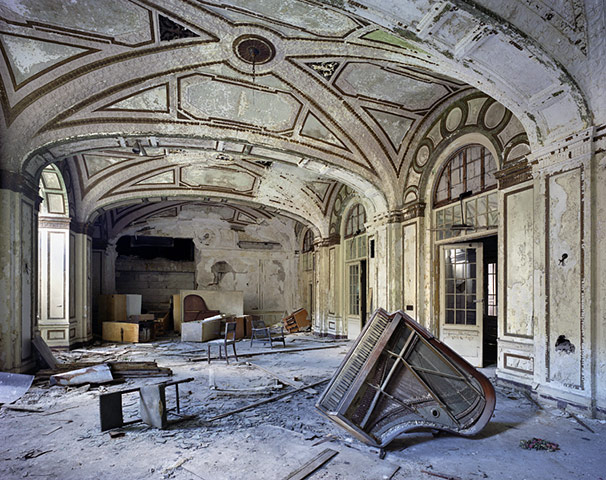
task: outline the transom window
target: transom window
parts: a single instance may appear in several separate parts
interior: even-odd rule
[[[304,253],[309,252],[313,250],[314,235],[312,230],[308,230],[304,236],[302,253],[303,252]]]
[[[361,204],[356,204],[350,211],[347,219],[345,231],[345,238],[357,235],[361,233],[365,232],[366,212]]]
[[[464,147],[453,154],[443,167],[438,177],[437,186],[434,193],[434,207],[439,207],[458,200],[460,193],[471,192],[475,195],[496,187],[496,163],[490,151],[483,146],[474,144]]]

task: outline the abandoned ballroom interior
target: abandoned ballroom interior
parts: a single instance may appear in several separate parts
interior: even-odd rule
[[[51,348],[66,350],[89,344],[100,331],[99,294],[141,294],[146,311],[169,310],[171,295],[183,290],[242,291],[244,313],[262,316],[269,324],[301,306],[308,310],[315,336],[356,339],[374,309],[403,310],[476,367],[496,364],[496,379],[529,390],[538,401],[565,405],[588,416],[606,417],[606,251],[601,243],[606,233],[606,9],[603,0],[445,0],[351,1],[263,0],[0,0],[0,371],[25,373],[36,367],[31,341],[37,332]]]

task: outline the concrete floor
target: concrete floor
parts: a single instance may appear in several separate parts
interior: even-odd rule
[[[247,363],[253,363],[291,382],[309,384],[331,376],[351,346],[351,342],[324,343],[306,333],[287,336],[287,347],[338,345],[332,348],[294,353],[278,353],[241,359],[240,363],[188,361],[204,352],[187,352],[202,348],[200,344],[171,341],[153,344],[96,346],[88,350],[57,355],[62,361],[153,360],[174,370],[174,379],[194,377],[195,381],[180,386],[182,414],[196,414],[195,419],[171,425],[167,430],[157,430],[138,424],[123,428],[124,436],[114,439],[99,430],[98,393],[158,382],[163,378],[129,380],[126,384],[94,388],[49,387],[47,381],[38,381],[16,404],[42,410],[39,414],[0,409],[0,478],[97,479],[125,479],[228,480],[282,479],[328,447],[339,452],[309,479],[461,479],[606,479],[606,422],[581,418],[593,433],[562,411],[552,407],[540,409],[519,391],[497,386],[497,405],[493,419],[477,437],[465,438],[446,434],[435,437],[428,433],[409,434],[393,443],[382,461],[375,450],[354,439],[345,431],[320,415],[314,406],[319,393],[299,392],[280,400],[210,423],[205,421],[213,416],[294,388],[277,385],[274,377],[263,370]],[[539,437],[559,444],[561,450],[554,452],[521,449],[519,442],[534,437]],[[123,397],[125,417],[138,415],[138,394]],[[247,342],[240,342],[237,348],[240,353],[251,351]],[[173,403],[173,389],[167,389],[169,405]],[[265,348],[259,345],[251,350],[257,352]]]

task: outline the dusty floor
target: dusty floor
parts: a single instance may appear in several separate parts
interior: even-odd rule
[[[130,380],[125,384],[93,388],[48,387],[48,381],[39,381],[15,404],[41,410],[37,413],[0,409],[0,479],[28,478],[75,479],[124,479],[229,480],[282,479],[328,447],[340,452],[309,478],[314,479],[484,479],[606,479],[606,422],[580,418],[595,434],[562,411],[552,407],[540,409],[521,393],[507,388],[497,387],[497,406],[492,422],[476,438],[464,438],[446,434],[435,437],[428,433],[409,434],[391,445],[382,461],[375,450],[350,437],[347,432],[320,415],[313,406],[324,385],[316,388],[318,393],[299,392],[280,400],[212,422],[206,421],[211,417],[294,388],[279,385],[269,371],[296,385],[313,383],[331,376],[350,346],[351,342],[324,343],[305,333],[287,336],[287,347],[333,346],[337,347],[293,353],[280,353],[241,358],[239,363],[189,361],[205,352],[189,352],[201,349],[202,344],[182,343],[176,340],[140,345],[109,345],[58,355],[61,361],[153,360],[174,370],[173,379],[194,377],[195,381],[181,385],[181,414],[197,414],[195,419],[174,424],[164,431],[137,424],[123,428],[124,436],[115,439],[100,431],[98,393],[158,382],[167,377]],[[519,441],[539,437],[560,444],[557,452],[526,450],[519,447]],[[123,397],[125,417],[138,415],[138,393]],[[239,353],[251,352],[247,342],[239,342]],[[174,388],[168,388],[168,404],[174,405]],[[255,345],[251,351],[266,350],[260,345]]]

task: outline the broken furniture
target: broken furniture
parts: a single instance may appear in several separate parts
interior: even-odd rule
[[[422,429],[442,430],[463,435],[477,434],[490,421],[495,405],[495,391],[489,380],[405,313],[401,311],[390,314],[381,308],[374,313],[315,406],[325,415],[367,444],[382,448],[402,433]]]
[[[204,298],[195,294],[191,294],[183,297],[183,323],[188,322],[203,320],[210,317],[213,317],[221,313],[219,310],[212,310],[208,308]]]
[[[210,365],[211,357],[211,346],[216,344],[219,348],[219,357],[221,360],[221,350],[223,347],[225,355],[226,363],[229,364],[227,347],[231,344],[233,349],[235,359],[238,361],[235,344],[236,342],[236,336],[237,322],[229,322],[225,324],[225,331],[224,338],[220,339],[214,340],[207,342],[207,354],[208,362]]]
[[[181,323],[181,341],[186,342],[204,342],[217,339],[221,336],[221,325],[223,317],[222,315],[215,315],[204,320]]]
[[[285,347],[284,330],[282,326],[277,328],[267,327],[263,320],[259,319],[255,319],[253,316],[252,322],[251,335],[251,339],[250,346],[252,347],[254,339],[263,340],[265,344],[268,340],[270,344],[270,348],[273,348],[273,341],[275,340],[282,341],[284,347]]]
[[[188,378],[186,379],[161,383],[153,385],[123,390],[115,392],[105,393],[99,396],[100,419],[101,431],[104,431],[140,422],[162,429],[166,427],[167,423],[167,414],[165,388],[174,384],[176,395],[176,413],[180,412],[178,384],[190,382],[195,378]],[[140,401],[139,405],[141,418],[125,422],[123,417],[122,404],[122,395],[139,391]]]
[[[249,315],[242,315],[240,316],[235,316],[233,320],[237,324],[236,329],[236,339],[241,339],[247,337],[247,325],[252,317]]]
[[[308,318],[308,312],[302,308],[295,311],[291,314],[283,318],[284,328],[290,333],[294,333],[303,331],[310,327],[310,322]]]

